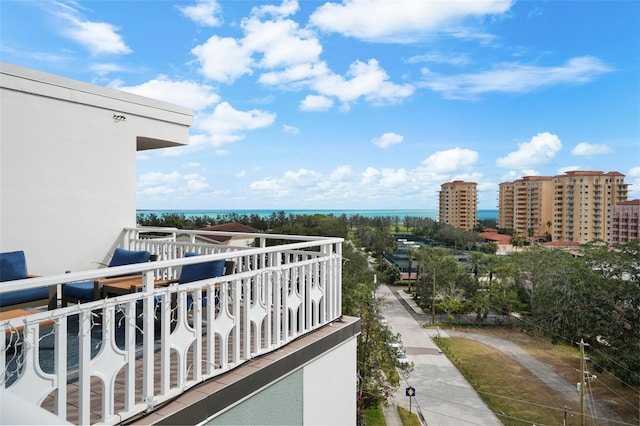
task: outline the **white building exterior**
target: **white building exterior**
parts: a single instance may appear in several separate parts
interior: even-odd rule
[[[41,275],[92,269],[105,260],[105,255],[111,251],[122,228],[136,226],[136,151],[187,144],[192,115],[191,109],[0,62],[0,252],[25,250],[29,273]],[[43,240],[60,242],[58,247],[42,244]]]
[[[201,257],[235,257],[242,273],[205,283],[211,295],[215,286],[224,285],[234,296],[234,315],[225,317],[223,326],[233,335],[232,360],[212,367],[213,373],[195,372],[197,377],[159,391],[153,385],[158,368],[153,358],[154,300],[161,293],[152,285],[157,270],[175,271],[194,258],[170,257],[142,266],[132,265],[120,267],[120,274],[142,271],[145,284],[141,292],[58,309],[36,312],[30,315],[0,322],[0,334],[24,325],[26,340],[38,335],[39,325],[47,318],[53,319],[55,332],[74,314],[87,318],[101,308],[103,318],[111,319],[121,305],[133,310],[144,301],[145,358],[133,361],[135,351],[107,355],[144,376],[146,397],[140,401],[138,384],[129,382],[123,390],[131,399],[128,410],[113,409],[113,382],[106,383],[101,404],[89,407],[88,378],[102,377],[101,367],[88,359],[79,361],[80,399],[74,408],[67,408],[66,353],[78,347],[55,347],[56,371],[44,375],[57,411],[64,413],[61,422],[113,424],[137,416],[142,423],[278,424],[287,419],[299,424],[335,425],[356,424],[356,338],[360,331],[360,319],[341,317],[341,239],[322,240],[298,243],[321,250],[296,252],[297,259],[281,265],[275,260],[293,256],[284,244],[281,254],[275,247],[250,249],[224,246],[226,254],[216,249]],[[190,109],[0,62],[0,252],[25,250],[29,272],[43,277],[2,283],[0,293],[24,287],[59,286],[67,282],[108,277],[117,274],[97,267],[116,246],[151,250],[154,244],[164,244],[162,253],[175,253],[180,242],[137,239],[136,220],[136,151],[187,144],[192,115]],[[28,387],[2,383],[0,393],[14,392],[20,402],[14,408],[25,423],[38,422],[48,414],[37,408],[40,400],[29,394]],[[176,286],[166,291],[162,304],[165,325],[169,322],[168,294],[181,297],[190,292],[199,298],[204,284],[198,282],[186,289]],[[246,296],[251,287],[263,294],[280,294],[280,298],[268,297],[258,313]],[[159,340],[162,354],[182,343],[186,354],[185,338],[166,333]],[[281,278],[298,275],[301,295],[286,289],[288,281]],[[200,349],[204,339],[183,323],[185,331]],[[251,326],[254,317],[270,333],[261,340],[260,328]],[[10,422],[12,412],[2,409],[0,423]],[[207,317],[212,324],[219,320],[211,307]],[[31,367],[27,368],[33,383],[41,383]],[[194,308],[193,321],[201,321],[202,311]],[[87,352],[90,342],[85,337],[79,345]],[[168,371],[161,372],[162,381],[169,386]],[[4,362],[4,346],[0,344],[0,359]],[[272,255],[270,264],[262,261]],[[179,313],[188,308],[180,304]]]

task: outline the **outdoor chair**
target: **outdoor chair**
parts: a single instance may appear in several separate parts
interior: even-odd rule
[[[88,281],[84,282],[73,282],[62,285],[62,302],[64,307],[70,302],[77,302],[77,303],[97,300],[101,298],[102,290],[102,286],[99,281]],[[116,248],[108,267],[113,267],[148,262],[152,260],[152,254],[148,251],[132,251],[120,248]],[[139,274],[130,274],[133,275],[141,275]]]
[[[56,299],[55,287],[50,288],[48,287],[43,287],[34,289],[18,290],[0,295],[0,311],[4,311],[29,307],[36,307],[46,305],[50,308],[55,307]],[[26,257],[24,251],[0,252],[0,282],[4,282],[36,277],[27,273]]]
[[[183,266],[180,275],[178,283],[181,284],[213,278],[225,275],[225,272],[227,261],[222,259],[219,260]],[[187,296],[187,306],[190,306],[193,302],[193,296],[191,292]],[[185,252],[185,257],[199,256],[199,253]],[[203,292],[203,306],[206,306],[207,298],[206,292]],[[216,303],[219,297],[216,294]]]

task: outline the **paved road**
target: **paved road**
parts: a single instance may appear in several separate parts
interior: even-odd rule
[[[377,295],[385,298],[390,302],[381,309],[393,331],[401,334],[405,351],[414,364],[414,368],[408,379],[401,384],[394,398],[398,405],[409,408],[409,398],[405,396],[405,388],[410,385],[416,389],[416,395],[412,403],[412,412],[420,411],[429,426],[448,426],[471,425],[493,426],[502,424],[448,359],[439,350],[425,329],[421,327],[414,316],[421,317],[410,309],[408,311],[387,285],[382,285],[378,288]]]

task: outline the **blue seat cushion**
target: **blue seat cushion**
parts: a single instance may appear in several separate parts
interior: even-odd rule
[[[25,256],[23,251],[15,251],[13,252],[8,252],[0,253],[0,281],[12,281],[27,278],[27,272]]]
[[[180,274],[179,281],[180,284],[212,278],[224,275],[224,268],[225,260],[219,260],[190,265],[184,265]],[[189,253],[185,253],[185,257],[197,256],[200,254],[188,252]]]
[[[7,293],[0,295],[0,307],[8,306],[13,305],[24,303],[31,302],[39,300],[48,299],[49,295],[49,287],[43,287],[41,288],[37,288],[24,290],[20,290]]]
[[[85,282],[76,282],[64,284],[63,288],[64,298],[69,297],[80,300],[94,300],[95,296],[94,291],[94,281],[87,281]]]

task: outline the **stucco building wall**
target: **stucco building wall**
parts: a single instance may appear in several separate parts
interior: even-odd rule
[[[5,63],[0,63],[0,195],[0,251],[25,250],[29,273],[45,275],[96,268],[98,262],[106,261],[124,226],[135,226],[136,198],[136,151],[140,150],[187,144],[192,112],[186,108]],[[57,242],[59,248],[51,251],[50,244],[41,244],[43,239]]]

